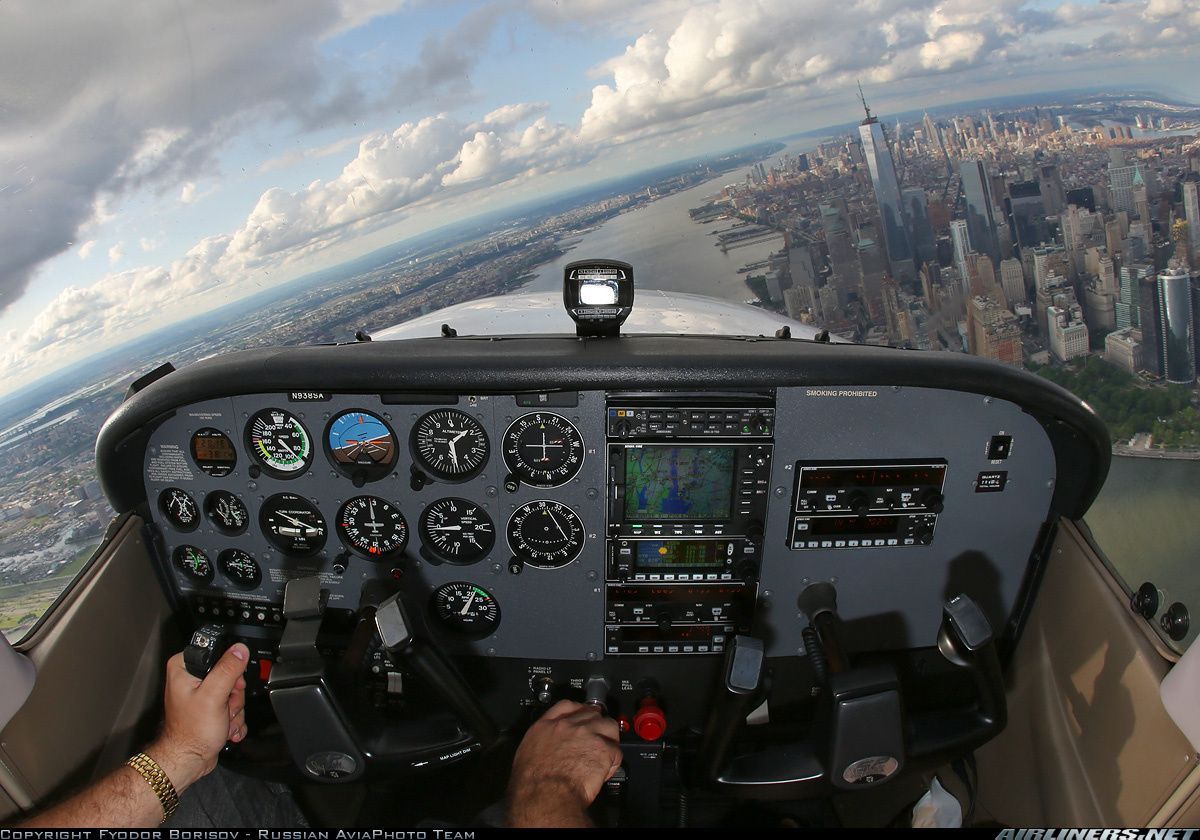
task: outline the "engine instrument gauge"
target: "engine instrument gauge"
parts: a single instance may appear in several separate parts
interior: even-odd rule
[[[213,566],[207,555],[199,548],[189,545],[181,545],[173,551],[173,562],[186,576],[194,581],[207,584],[213,580],[214,574]]]
[[[219,531],[228,535],[238,535],[245,531],[249,522],[249,514],[245,505],[234,493],[224,490],[217,490],[210,493],[205,497],[204,504],[205,513]]]
[[[251,417],[246,430],[246,445],[251,454],[268,473],[279,478],[293,478],[302,474],[312,461],[312,445],[310,436],[300,420],[288,412],[278,408],[269,408],[258,412]]]
[[[434,615],[444,627],[459,634],[477,637],[492,635],[500,623],[500,608],[493,595],[481,587],[468,582],[452,582],[440,586],[432,595],[432,608]]]
[[[161,492],[158,499],[159,508],[163,515],[177,530],[185,532],[193,531],[200,525],[200,513],[196,502],[187,492],[179,488],[169,487]]]
[[[550,412],[537,412],[518,417],[508,428],[504,435],[503,454],[507,469],[522,482],[536,487],[552,487],[564,484],[577,474],[584,461],[584,441],[577,428],[566,418]]]
[[[508,544],[513,554],[529,565],[549,569],[558,568],[569,564],[579,556],[585,541],[585,533],[582,521],[572,509],[561,503],[549,500],[537,500],[525,504],[516,509],[510,518],[507,531]]]
[[[338,470],[351,477],[361,476],[366,480],[375,480],[383,477],[389,473],[395,461],[397,450],[397,440],[391,428],[382,418],[363,410],[350,410],[336,415],[327,428],[325,441],[330,458]]]
[[[412,429],[411,444],[414,457],[422,469],[445,481],[456,482],[468,480],[478,474],[486,464],[490,450],[489,439],[482,425],[470,415],[457,409],[435,409],[419,418]]]
[[[218,556],[218,563],[222,572],[235,586],[247,590],[257,588],[261,581],[261,570],[256,560],[248,553],[239,549],[227,549]]]
[[[318,508],[305,498],[291,493],[281,493],[269,497],[263,504],[260,511],[260,525],[264,534],[270,542],[286,554],[297,556],[309,556],[319,552],[326,542],[326,523]]]
[[[495,539],[495,527],[491,518],[480,505],[462,498],[443,498],[433,502],[422,512],[419,522],[419,534],[426,550],[433,555],[450,563],[467,564],[476,562],[486,556],[492,549]]]
[[[377,560],[403,551],[408,541],[408,526],[400,510],[385,500],[372,496],[360,496],[349,500],[343,504],[337,516],[336,527],[343,541],[356,553],[369,559]]]
[[[233,471],[237,461],[236,450],[230,438],[223,432],[214,428],[203,428],[196,431],[191,438],[190,445],[193,460],[202,471],[212,477],[224,477]]]

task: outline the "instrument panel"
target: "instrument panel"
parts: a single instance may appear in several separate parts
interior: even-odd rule
[[[144,458],[145,489],[170,584],[200,621],[213,618],[271,631],[282,623],[283,586],[292,578],[319,575],[330,608],[357,611],[374,586],[398,588],[417,604],[448,654],[592,662],[638,656],[720,654],[730,633],[755,631],[766,636],[769,655],[793,655],[804,647],[794,605],[801,589],[814,579],[836,582],[851,642],[896,649],[931,644],[943,601],[961,591],[977,599],[997,628],[1011,615],[1055,485],[1054,449],[1038,423],[1014,404],[963,392],[911,387],[838,389],[791,387],[740,392],[680,393],[569,392],[443,396],[286,392],[211,399],[181,407],[153,431]],[[992,440],[1007,440],[998,460]]]

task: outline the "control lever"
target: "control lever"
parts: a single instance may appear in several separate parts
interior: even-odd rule
[[[290,580],[285,586],[284,603],[285,625],[278,649],[278,658],[271,672],[268,688],[271,704],[284,733],[293,761],[306,777],[323,782],[343,782],[358,779],[366,770],[365,757],[352,734],[348,722],[328,684],[323,660],[315,644],[328,595],[320,586],[320,578],[313,576]]]
[[[217,623],[208,623],[195,630],[183,654],[185,667],[189,674],[199,679],[203,680],[231,645],[233,641],[224,625]]]
[[[609,683],[605,677],[598,675],[590,675],[585,684],[585,704],[597,707],[602,714],[607,714],[607,700],[609,692]]]
[[[698,772],[704,781],[714,781],[727,762],[734,740],[761,693],[764,680],[764,650],[762,641],[750,636],[736,635],[730,642],[726,652],[722,681],[705,728],[698,755]]]
[[[912,733],[910,756],[922,758],[924,763],[972,749],[984,743],[1003,729],[1007,721],[1007,711],[1003,677],[990,624],[978,606],[967,595],[958,595],[944,605],[942,622],[937,637],[937,647],[946,660],[969,673],[974,684],[976,698],[974,703],[962,708],[914,717],[910,724]]]
[[[381,603],[375,611],[375,623],[387,656],[396,665],[403,664],[417,674],[422,681],[444,701],[485,749],[499,740],[499,730],[453,665],[434,648],[417,640],[412,631],[412,625],[400,600],[399,593]]]

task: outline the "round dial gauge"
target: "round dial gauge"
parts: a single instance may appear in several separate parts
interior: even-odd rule
[[[201,428],[193,434],[190,444],[193,460],[202,471],[212,477],[225,477],[236,467],[237,457],[236,450],[230,438],[223,432],[214,428]]]
[[[482,587],[466,582],[451,582],[441,586],[433,593],[432,606],[434,615],[443,626],[457,633],[473,636],[484,636],[493,634],[500,623],[500,609],[494,597]]]
[[[185,575],[194,581],[207,584],[213,580],[214,574],[213,566],[207,555],[199,548],[189,545],[181,545],[173,551],[173,562]]]
[[[246,444],[253,457],[272,475],[282,478],[296,477],[306,470],[312,459],[312,446],[310,436],[300,420],[288,412],[280,409],[270,408],[261,411],[252,416],[246,431]]]
[[[339,511],[336,524],[340,536],[355,552],[370,559],[378,559],[403,551],[408,541],[408,526],[400,510],[385,500],[372,496],[360,496],[347,501]]]
[[[504,459],[509,471],[525,484],[541,487],[552,487],[564,484],[576,475],[584,461],[584,441],[577,428],[566,418],[554,413],[538,412],[519,417],[510,425],[504,436]]]
[[[338,469],[348,475],[362,474],[364,478],[381,478],[389,472],[396,458],[397,444],[395,435],[383,419],[367,411],[354,410],[344,412],[334,417],[326,430],[326,442],[331,459]]]
[[[260,525],[264,534],[271,543],[285,553],[295,556],[307,556],[317,553],[324,546],[326,539],[326,524],[318,508],[305,498],[291,493],[281,493],[270,497],[264,502],[260,511]]]
[[[424,546],[430,553],[447,562],[465,564],[476,562],[486,556],[493,546],[495,539],[495,527],[491,518],[481,506],[462,498],[444,498],[431,503],[423,512],[419,521],[419,531]]]
[[[162,491],[159,496],[158,503],[160,510],[166,519],[178,530],[188,532],[195,530],[200,522],[199,508],[193,498],[184,490],[172,487]]]
[[[414,456],[421,467],[436,477],[453,482],[464,481],[478,474],[486,464],[490,449],[488,437],[482,425],[473,417],[456,409],[437,409],[424,414],[415,424],[412,431],[411,444]]]
[[[218,556],[218,562],[222,572],[234,585],[247,590],[257,588],[261,581],[261,570],[255,559],[248,553],[239,549],[227,549]]]
[[[245,531],[249,522],[249,514],[245,505],[235,494],[225,490],[218,490],[210,493],[205,497],[204,506],[206,514],[220,532],[230,535],[238,535]]]
[[[563,503],[547,500],[539,500],[524,504],[513,513],[508,524],[507,535],[509,546],[513,554],[529,565],[541,568],[557,568],[568,564],[579,556],[585,541],[584,526],[577,514]]]

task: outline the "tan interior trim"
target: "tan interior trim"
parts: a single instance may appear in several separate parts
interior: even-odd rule
[[[1186,825],[1190,825],[1194,815],[1187,817],[1188,823],[1181,820],[1190,812],[1194,812],[1200,797],[1200,763],[1193,769],[1161,807],[1148,821],[1146,827],[1152,829]]]
[[[1083,554],[1097,571],[1099,575],[1118,600],[1127,603],[1131,596],[1104,557],[1102,549],[1085,535],[1074,521],[1062,519],[1059,526],[1067,532],[1072,539],[1084,549]],[[1150,622],[1139,617],[1135,622],[1142,633],[1155,649],[1166,661],[1173,663],[1179,661],[1180,655],[1166,644],[1153,628]]]

